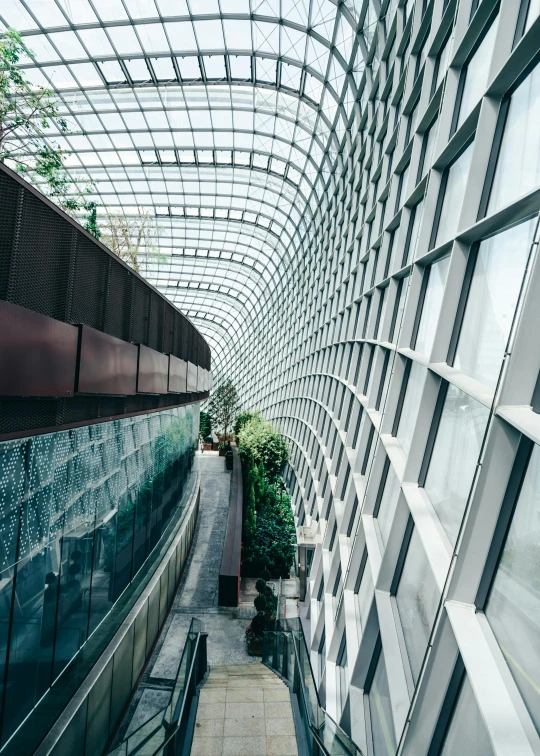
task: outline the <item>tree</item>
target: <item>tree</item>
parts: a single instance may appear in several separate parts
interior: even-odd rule
[[[0,38],[0,162],[4,162],[33,183],[38,184],[40,189],[65,211],[73,215],[85,210],[88,214],[84,227],[95,236],[99,237],[96,220],[96,204],[87,197],[94,189],[93,184],[85,179],[76,184],[64,168],[64,159],[67,154],[56,144],[49,142],[45,130],[55,126],[62,135],[70,134],[66,120],[61,116],[52,91],[40,85],[31,84],[17,66],[22,57],[34,58],[33,54],[26,46],[17,31],[10,28]]]
[[[205,438],[211,435],[212,431],[211,425],[211,421],[207,412],[201,411],[200,414],[200,433],[204,439]]]
[[[258,465],[263,464],[265,474],[270,482],[276,481],[288,459],[288,449],[284,439],[273,429],[272,424],[255,414],[243,427],[239,434],[240,442],[239,450],[241,453],[244,447],[248,447],[251,451],[254,461]]]
[[[102,241],[118,256],[137,272],[140,272],[140,267],[143,257],[147,260],[154,259],[160,259],[157,253],[158,245],[158,230],[155,223],[154,215],[148,210],[141,209],[136,217],[128,217],[107,212],[107,229],[103,235]]]
[[[225,441],[227,440],[228,430],[231,428],[238,409],[239,399],[236,389],[231,380],[229,380],[219,386],[210,399],[208,407],[208,411],[214,428],[221,429]]]

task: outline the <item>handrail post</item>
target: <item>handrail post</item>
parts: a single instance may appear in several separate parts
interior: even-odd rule
[[[207,665],[207,644],[208,632],[201,632],[199,636],[198,656],[198,663],[197,684],[203,679],[206,673]]]

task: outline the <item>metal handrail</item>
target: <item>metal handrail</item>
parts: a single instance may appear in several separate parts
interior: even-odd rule
[[[270,662],[271,655],[266,653],[263,659],[264,663],[276,671],[291,683],[295,693],[300,696],[302,705],[300,710],[305,712],[305,723],[312,737],[308,743],[309,754],[323,753],[327,756],[335,756],[336,752],[346,756],[362,756],[362,752],[347,734],[324,709],[321,705],[318,691],[315,682],[309,654],[301,621],[298,617],[285,622],[285,627],[265,632],[265,649],[268,653],[268,642],[271,636],[274,636],[273,640],[276,645],[281,637],[292,641],[293,650],[294,669],[287,669],[288,665],[284,662],[282,669],[276,669],[274,661]],[[308,669],[307,675],[313,683],[310,690],[306,683],[305,667],[299,655],[298,643],[303,642]],[[330,730],[331,747],[329,751],[323,735]],[[312,698],[311,691],[315,694],[315,702]],[[297,624],[296,629],[291,626]]]
[[[152,756],[166,752],[168,756],[174,756],[182,751],[186,734],[189,712],[196,689],[206,670],[206,635],[203,623],[199,620],[192,618],[178,667],[170,699],[168,705],[141,725],[119,744],[109,751],[110,756],[133,756],[144,748],[152,747],[152,739],[160,739],[152,753]],[[155,720],[155,726],[139,740],[144,731]],[[189,653],[191,658],[186,658]]]

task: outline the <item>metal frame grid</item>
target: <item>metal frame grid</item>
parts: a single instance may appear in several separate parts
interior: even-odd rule
[[[530,220],[522,277],[493,386],[458,370],[456,357],[474,262],[484,240],[539,214],[539,184],[507,181],[506,201],[494,208],[490,198],[509,121],[507,100],[538,61],[540,24],[536,5],[528,0],[409,0],[404,3],[263,2],[199,2],[176,18],[165,16],[168,4],[120,3],[102,3],[122,17],[95,19],[97,2],[58,2],[53,7],[91,8],[92,18],[63,24],[82,44],[86,22],[113,44],[118,26],[133,27],[141,52],[100,52],[91,59],[93,84],[60,84],[60,76],[77,76],[76,61],[44,61],[34,68],[36,77],[55,69],[68,114],[86,130],[85,142],[71,143],[96,181],[103,201],[125,209],[154,204],[164,226],[162,247],[168,264],[144,272],[197,323],[213,347],[214,372],[234,379],[246,407],[260,407],[291,443],[291,462],[286,475],[299,523],[316,543],[304,609],[313,660],[327,708],[369,754],[446,754],[444,740],[467,684],[491,751],[496,754],[540,754],[538,733],[484,608],[486,586],[491,584],[511,513],[506,494],[521,464],[524,438],[540,444],[540,417],[531,407],[540,370],[538,233]],[[473,420],[476,451],[465,455],[464,504],[455,538],[450,539],[429,496],[429,479],[447,397],[458,392],[465,417]],[[396,598],[411,544],[422,545],[429,578],[439,594],[422,659],[413,664]],[[145,48],[139,32],[162,22],[193,24],[196,46],[164,53]],[[202,48],[197,24],[220,19],[225,36],[219,50]],[[384,677],[388,691],[387,739],[377,739],[377,711],[373,704]],[[345,633],[349,688],[346,700],[338,700],[336,663]],[[228,51],[228,30],[249,23],[252,47]],[[157,81],[153,58],[170,58],[177,79],[167,85]],[[120,59],[123,81],[104,83],[98,62]],[[144,60],[153,81],[144,84],[129,80],[129,59]],[[57,29],[45,30],[34,11],[28,34],[55,46]],[[211,53],[223,57],[223,82],[206,78]],[[285,64],[302,71],[298,87],[288,87],[283,78]],[[251,59],[244,79],[234,77],[235,54]],[[318,69],[309,56],[315,40],[326,57]],[[272,61],[272,83],[257,75],[262,60]],[[293,29],[299,41],[291,57],[282,42]],[[222,142],[217,119],[233,111]],[[192,58],[195,73],[182,78],[182,61]],[[190,124],[176,128],[170,119],[177,110]],[[481,42],[494,21],[491,50]],[[313,80],[319,82],[319,97],[308,93]],[[484,65],[478,69],[474,55],[481,48]],[[269,132],[259,127],[263,118],[273,121]],[[487,753],[471,740],[468,752]],[[146,119],[155,109],[163,123]],[[193,141],[175,141],[177,131]],[[27,0],[26,9],[46,6]]]

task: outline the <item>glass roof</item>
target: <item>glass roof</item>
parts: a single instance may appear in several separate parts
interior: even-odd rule
[[[141,272],[187,314],[209,339],[217,371],[231,341],[237,339],[303,248],[301,241],[319,204],[345,132],[361,114],[357,100],[380,9],[375,0],[349,0],[338,4],[329,0],[1,0],[0,27],[16,27],[34,56],[22,62],[27,79],[55,90],[71,132],[67,137],[49,129],[49,139],[70,152],[66,165],[74,178],[89,178],[95,186],[101,224],[106,225],[108,214],[132,216],[152,214],[153,247],[142,260]]]

